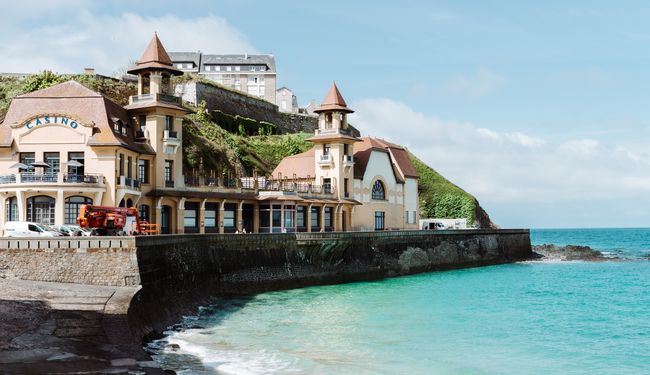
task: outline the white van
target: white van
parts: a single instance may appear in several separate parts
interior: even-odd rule
[[[4,237],[54,237],[61,236],[61,234],[47,229],[40,224],[32,222],[16,221],[9,221],[4,224],[3,233]]]

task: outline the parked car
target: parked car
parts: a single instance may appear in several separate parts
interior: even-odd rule
[[[66,225],[64,226],[75,234],[72,235],[77,236],[85,236],[87,237],[92,235],[92,231],[86,228],[82,228],[78,225],[70,224],[72,225]]]
[[[32,222],[20,221],[9,221],[5,223],[3,230],[3,235],[6,237],[55,237],[62,236],[62,234],[56,231],[50,230],[46,226],[36,223]]]
[[[75,228],[71,226],[67,225],[60,225],[52,227],[63,234],[63,235],[68,236],[80,236],[81,232],[80,228]]]

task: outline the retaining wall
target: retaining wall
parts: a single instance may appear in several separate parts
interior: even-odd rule
[[[237,115],[259,121],[263,121],[273,123],[282,134],[288,133],[305,132],[312,133],[318,126],[318,121],[316,117],[299,114],[284,113],[279,111],[277,105],[270,102],[228,89],[200,82],[186,82],[175,85],[175,94],[183,98],[183,100],[197,104],[205,100],[208,110],[218,110],[231,115]]]

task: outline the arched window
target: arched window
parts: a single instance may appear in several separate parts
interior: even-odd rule
[[[375,200],[385,200],[385,191],[384,184],[379,180],[377,180],[374,184],[372,188],[372,199]]]
[[[33,197],[27,198],[27,221],[39,223],[47,225],[54,225],[55,207],[55,199],[48,196],[35,196]]]
[[[65,206],[64,210],[65,212],[65,224],[77,224],[77,219],[81,205],[86,204],[93,204],[93,199],[87,197],[81,196],[72,196],[65,199]]]

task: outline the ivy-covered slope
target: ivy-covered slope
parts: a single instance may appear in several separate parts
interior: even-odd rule
[[[421,216],[429,218],[466,218],[469,225],[477,224],[481,228],[491,228],[496,226],[491,221],[488,215],[483,209],[474,197],[449,181],[433,169],[424,163],[411,153],[409,153],[410,159],[418,174],[419,178],[418,186],[419,194]]]

